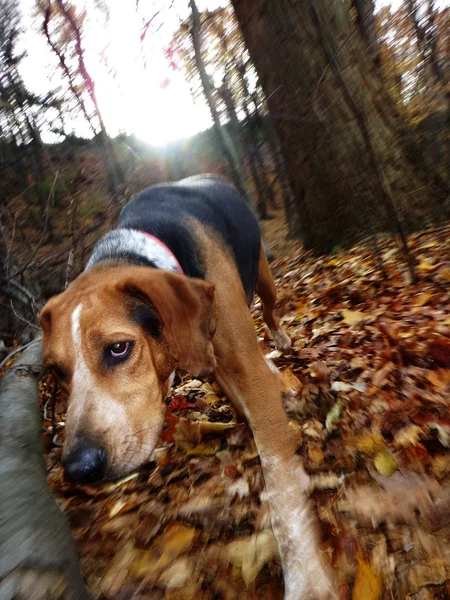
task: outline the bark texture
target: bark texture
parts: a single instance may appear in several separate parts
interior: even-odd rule
[[[374,224],[378,230],[400,230],[406,217],[410,226],[421,226],[430,213],[428,191],[418,182],[404,152],[400,138],[398,116],[383,89],[381,80],[374,64],[365,51],[365,44],[352,24],[347,3],[305,0],[232,0],[247,46],[267,98],[269,109],[278,133],[301,221],[301,236],[306,246],[326,253],[336,246],[349,244],[374,231]],[[395,214],[400,221],[393,223]]]
[[[0,440],[0,600],[89,600],[79,570],[70,530],[47,487],[41,440],[41,425],[38,407],[38,378],[42,371],[41,344],[39,339],[28,347],[0,381],[0,413],[1,417]]]

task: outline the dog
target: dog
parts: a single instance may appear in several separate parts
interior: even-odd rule
[[[154,185],[135,196],[121,211],[116,229],[109,232],[97,243],[84,272],[61,294],[49,300],[41,312],[44,364],[54,367],[69,393],[62,460],[66,476],[75,482],[92,483],[121,477],[148,461],[163,429],[165,401],[177,368],[197,377],[212,373],[239,413],[246,418],[252,430],[262,465],[274,533],[278,542],[285,582],[285,598],[315,600],[336,598],[316,541],[314,521],[305,498],[309,480],[296,453],[296,442],[283,407],[279,376],[270,369],[258,344],[249,308],[255,291],[261,297],[263,317],[279,350],[286,350],[292,344],[275,315],[276,291],[254,213],[230,183],[216,176],[203,174],[174,183]]]

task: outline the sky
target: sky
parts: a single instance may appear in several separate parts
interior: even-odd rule
[[[211,126],[209,111],[201,98],[194,103],[189,88],[181,73],[170,69],[162,49],[169,43],[172,33],[178,28],[181,18],[188,15],[188,1],[176,3],[182,10],[164,11],[164,26],[155,18],[155,29],[149,29],[144,42],[145,64],[142,56],[140,38],[143,14],[136,14],[134,0],[111,0],[110,5],[110,17],[107,29],[94,20],[89,22],[84,42],[88,69],[96,84],[97,99],[109,134],[113,136],[123,131],[132,134],[153,145],[163,145],[171,141],[188,137]],[[42,17],[36,18],[34,10],[34,0],[20,0],[25,34],[20,42],[27,54],[20,66],[21,73],[29,89],[40,95],[61,85],[61,73],[57,62],[40,31]],[[80,116],[72,125],[77,135],[90,137],[89,127]],[[197,0],[199,9],[214,8],[226,4],[226,0]],[[107,46],[108,66],[115,69],[115,76],[108,75],[108,69],[100,57]],[[41,135],[46,142],[57,141],[55,135],[44,130]],[[83,0],[74,0],[76,5],[84,6]],[[167,5],[169,0],[160,0]],[[155,11],[150,10],[149,17]]]
[[[88,20],[84,42],[88,69],[95,82],[99,105],[109,134],[114,136],[122,132],[133,134],[149,144],[160,146],[175,140],[188,137],[211,126],[211,118],[203,99],[193,102],[188,85],[180,72],[171,70],[163,52],[182,19],[189,15],[188,0],[173,0],[173,9],[162,11],[155,19],[153,28],[149,29],[142,47],[139,39],[143,19],[147,19],[155,13],[155,3],[167,7],[170,0],[139,0],[139,12],[135,11],[136,0],[109,0],[110,17],[107,25],[91,16]],[[21,41],[22,48],[27,54],[19,67],[27,87],[39,95],[61,86],[61,74],[56,57],[52,54],[40,30],[42,18],[35,17],[34,0],[20,0],[24,31]],[[81,115],[69,124],[77,135],[90,137],[90,130]],[[227,0],[197,0],[198,9],[213,9],[227,4]],[[376,0],[377,8],[390,3],[395,10],[403,0]],[[45,142],[57,141],[57,136],[43,129],[42,136]],[[92,0],[72,0],[75,5],[81,7],[92,5]],[[108,55],[108,66],[101,59],[102,53]],[[438,0],[437,4],[448,4],[450,0]],[[112,69],[116,72],[114,77],[107,71]],[[88,15],[99,14],[88,9]],[[142,49],[145,56],[144,64]]]

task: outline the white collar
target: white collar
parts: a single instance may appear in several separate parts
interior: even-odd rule
[[[121,228],[109,232],[96,245],[87,265],[85,270],[89,269],[99,262],[105,260],[113,260],[117,257],[128,254],[137,256],[143,258],[146,262],[150,262],[157,268],[178,273],[184,273],[178,261],[172,252],[161,240],[150,234],[138,230]]]

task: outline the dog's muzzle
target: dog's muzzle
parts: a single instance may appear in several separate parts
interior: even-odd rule
[[[93,483],[100,482],[104,477],[107,465],[107,458],[105,450],[92,444],[85,444],[70,451],[63,460],[64,471],[67,478],[72,481],[79,483]]]

